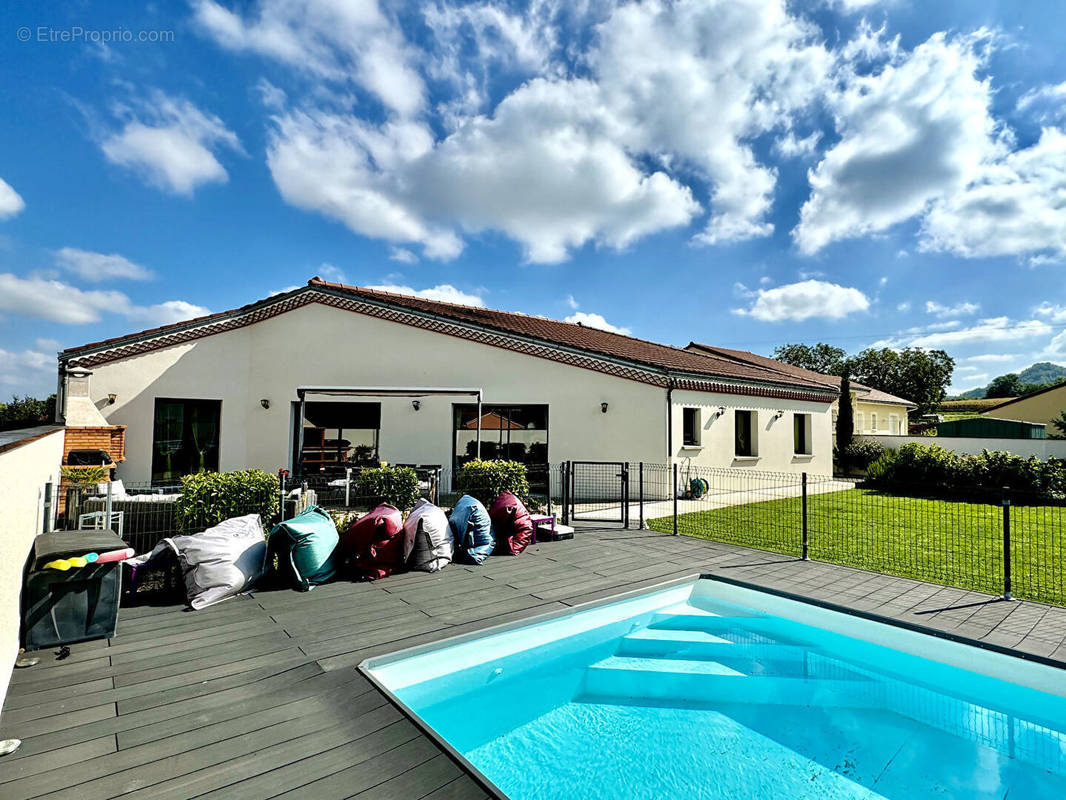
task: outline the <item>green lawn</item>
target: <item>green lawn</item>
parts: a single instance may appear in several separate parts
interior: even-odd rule
[[[808,514],[809,557],[813,559],[997,594],[1003,590],[1003,509],[999,506],[904,497],[868,490],[856,489],[809,497]],[[1011,508],[1011,551],[1014,596],[1066,605],[1066,508],[1045,506]],[[802,548],[802,510],[800,498],[787,498],[684,514],[677,519],[680,534],[799,556]],[[650,529],[672,532],[672,517],[648,520]]]

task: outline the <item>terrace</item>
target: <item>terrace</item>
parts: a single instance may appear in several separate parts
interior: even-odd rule
[[[1029,602],[1007,602],[993,596],[689,537],[589,525],[579,527],[575,540],[534,545],[519,559],[493,557],[480,567],[453,565],[438,574],[406,573],[375,583],[334,582],[302,596],[289,591],[258,591],[196,613],[184,613],[180,605],[123,608],[116,639],[73,646],[63,661],[46,652],[41,665],[15,673],[3,713],[1,735],[22,737],[22,749],[0,762],[0,796],[18,798],[202,797],[427,798],[482,798],[488,793],[355,669],[364,658],[560,609],[699,572],[723,575],[1039,656],[1066,662],[1066,609]]]

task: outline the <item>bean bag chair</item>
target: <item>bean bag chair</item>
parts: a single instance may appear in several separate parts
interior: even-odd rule
[[[490,518],[483,504],[471,495],[464,495],[457,502],[452,511],[449,522],[456,550],[459,556],[458,560],[473,564],[482,564],[494,550],[495,541]]]
[[[425,499],[421,499],[415,506],[404,525],[407,540],[413,542],[413,547],[408,565],[411,569],[428,572],[437,572],[452,561],[453,553],[453,541],[447,518],[442,510]]]
[[[489,514],[496,539],[496,554],[516,556],[523,552],[531,543],[533,535],[533,524],[529,513],[522,502],[513,493],[504,491],[500,494],[489,510]]]
[[[340,550],[347,557],[350,567],[361,577],[371,580],[375,580],[386,577],[394,572],[402,569],[411,550],[410,537],[405,535],[402,514],[396,507],[382,503],[367,514],[351,523],[340,538]]]
[[[131,567],[144,568],[152,562],[164,559],[171,552],[176,559],[185,587],[186,600],[195,611],[220,602],[251,587],[265,573],[267,561],[267,544],[260,518],[257,513],[229,519],[200,533],[172,537],[160,541],[150,553],[129,561]]]
[[[335,553],[339,540],[336,526],[328,513],[317,506],[311,506],[296,516],[275,526],[269,537],[269,551],[278,556],[279,570],[288,576],[298,591],[307,591],[333,577],[336,571]]]

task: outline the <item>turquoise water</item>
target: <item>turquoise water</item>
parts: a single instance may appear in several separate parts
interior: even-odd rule
[[[780,798],[1008,798],[1066,798],[1066,699],[729,602],[694,596],[677,602],[598,624],[550,641],[533,628],[534,648],[514,647],[524,631],[509,633],[510,646],[494,649],[489,641],[464,643],[411,663],[382,668],[378,676],[406,704],[513,800],[617,798],[729,798],[733,800]],[[426,664],[435,665],[425,681],[409,677]]]

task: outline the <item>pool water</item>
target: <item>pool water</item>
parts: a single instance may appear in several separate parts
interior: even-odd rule
[[[702,580],[399,658],[370,661],[364,668],[511,800],[551,798],[758,798],[1066,798],[1066,671],[711,580]]]

